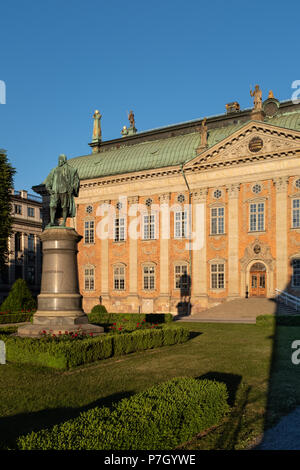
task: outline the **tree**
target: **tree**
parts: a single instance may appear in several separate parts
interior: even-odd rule
[[[8,255],[8,239],[12,232],[12,204],[11,200],[13,187],[13,178],[16,170],[12,167],[7,158],[6,151],[0,148],[0,272],[3,273],[5,269],[5,265],[7,261]]]
[[[26,281],[20,278],[14,282],[14,283],[11,289],[7,298],[5,299],[0,308],[2,312],[6,312],[13,313],[23,311],[21,310],[31,311],[36,309],[36,303],[29,288],[28,287]]]

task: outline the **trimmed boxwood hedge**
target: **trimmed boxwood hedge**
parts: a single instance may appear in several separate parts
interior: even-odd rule
[[[300,326],[300,315],[295,314],[291,315],[273,315],[268,314],[264,315],[260,315],[256,317],[256,324],[261,326],[265,325],[290,326]]]
[[[66,369],[80,365],[108,358],[117,355],[121,355],[167,345],[171,345],[187,341],[189,337],[189,331],[185,328],[177,326],[164,326],[163,328],[139,330],[130,333],[101,335],[97,337],[78,340],[61,341],[41,338],[22,338],[15,336],[0,335],[0,339],[6,342],[7,361],[44,366],[60,369]]]
[[[110,313],[100,312],[94,311],[95,306],[88,315],[89,322],[92,323],[104,325],[111,325],[114,323],[126,322],[133,323],[141,322],[145,321],[147,323],[168,323],[173,321],[173,315],[169,313],[163,314],[149,314],[127,313],[124,314],[120,313]]]
[[[17,445],[19,450],[164,450],[173,449],[180,444],[189,440],[198,433],[218,424],[230,410],[227,403],[228,395],[225,384],[207,380],[197,380],[193,378],[176,378],[162,384],[154,386],[145,391],[124,399],[113,405],[111,409],[105,407],[101,408],[97,407],[81,413],[77,418],[67,421],[52,428],[29,434],[18,438]]]
[[[17,312],[19,313],[0,314],[0,324],[13,323],[28,322],[32,320],[34,312],[30,312],[26,313],[22,312]]]

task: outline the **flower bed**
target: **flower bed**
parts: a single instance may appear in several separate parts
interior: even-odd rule
[[[227,402],[228,394],[225,384],[206,380],[197,380],[193,378],[176,378],[113,404],[112,409],[97,407],[81,413],[79,417],[65,422],[52,428],[22,436],[18,440],[18,449],[23,450],[162,450],[173,449],[180,444],[189,440],[197,434],[219,423],[229,410]]]
[[[167,345],[171,345],[187,341],[189,337],[189,331],[185,328],[178,326],[164,326],[166,327],[154,329],[150,328],[143,330],[137,330],[130,333],[116,334],[104,334],[94,338],[91,337],[87,338],[79,334],[75,336],[76,332],[71,335],[47,335],[43,338],[22,338],[15,336],[0,335],[0,339],[6,341],[7,361],[44,366],[60,369],[67,369],[80,365],[108,358],[117,355],[127,354],[131,352],[139,351]]]

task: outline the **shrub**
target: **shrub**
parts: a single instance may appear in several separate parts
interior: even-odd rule
[[[256,319],[256,324],[260,326],[268,325],[279,326],[300,326],[300,315],[295,314],[291,315],[273,315],[268,314],[264,315],[259,315]]]
[[[187,341],[189,337],[189,331],[185,328],[177,326],[166,327],[159,329],[138,330],[131,333],[126,333],[119,335],[101,335],[97,337],[77,340],[69,340],[65,341],[55,338],[21,338],[16,336],[4,337],[0,335],[0,339],[5,341],[7,353],[7,360],[12,362],[25,363],[61,369],[66,369],[87,363],[108,358],[115,355],[121,355],[166,345],[171,345]],[[167,328],[174,330],[172,333],[166,333]]]
[[[27,322],[31,321],[33,317],[33,312],[29,312],[25,313],[20,312],[15,314],[14,313],[6,314],[0,314],[0,324],[10,323],[14,323]]]
[[[113,404],[111,409],[97,407],[81,413],[77,418],[67,421],[48,430],[44,430],[19,437],[17,443],[18,448],[22,450],[129,450],[162,450],[173,449],[180,444],[189,440],[198,433],[218,424],[229,411],[227,401],[228,395],[225,384],[206,380],[197,380],[193,378],[176,378]]]
[[[120,313],[108,313],[94,312],[92,308],[92,311],[88,315],[89,322],[97,324],[106,325],[111,325],[114,323],[126,322],[131,323],[143,322],[144,321],[147,323],[168,323],[173,321],[173,315],[169,313],[163,314],[148,314],[128,313],[124,314]]]
[[[92,308],[91,313],[99,314],[106,313],[107,313],[107,310],[105,306],[104,305],[100,305],[98,304],[96,305]]]
[[[13,285],[10,291],[8,297],[4,301],[1,306],[0,310],[3,312],[13,313],[30,310],[31,311],[36,309],[36,302],[33,297],[31,292],[27,285],[26,281],[22,279],[17,279]]]

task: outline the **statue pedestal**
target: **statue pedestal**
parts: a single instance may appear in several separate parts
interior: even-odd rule
[[[44,331],[48,334],[55,334],[79,331],[95,336],[103,333],[104,329],[100,326],[89,324],[87,315],[83,311],[81,307],[82,297],[79,292],[77,268],[77,244],[82,238],[73,228],[63,227],[50,227],[45,229],[41,236],[41,240],[43,244],[43,264],[41,292],[38,298],[38,308],[33,317],[33,324],[20,327],[18,330],[18,336],[41,337]]]

